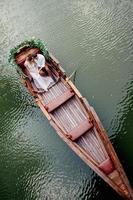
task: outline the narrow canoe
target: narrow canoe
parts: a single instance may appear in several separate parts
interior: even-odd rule
[[[107,183],[120,195],[125,199],[133,200],[133,192],[127,177],[122,166],[110,141],[93,107],[89,105],[88,101],[83,97],[75,86],[72,82],[66,75],[58,60],[51,54],[48,54],[48,59],[45,55],[46,62],[52,66],[51,70],[54,76],[60,75],[60,79],[55,84],[51,86],[47,92],[41,92],[35,85],[32,79],[30,79],[28,72],[24,66],[24,62],[26,58],[29,54],[33,54],[40,53],[44,54],[42,50],[35,45],[29,46],[31,45],[25,45],[14,53],[14,60],[17,65],[23,74],[21,77],[23,83],[27,88],[30,93],[34,98],[36,103],[40,108],[50,123],[57,133],[68,145],[86,164],[90,167]]]

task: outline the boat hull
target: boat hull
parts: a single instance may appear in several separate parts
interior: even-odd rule
[[[36,104],[37,104],[44,114],[53,128],[55,129],[57,133],[70,148],[90,167],[107,183],[120,195],[125,199],[133,200],[133,192],[123,168],[109,139],[106,132],[103,127],[101,122],[96,113],[93,107],[90,106],[88,102],[81,94],[72,82],[66,75],[58,60],[50,53],[48,62],[52,66],[51,71],[55,76],[59,75],[60,77],[59,81],[54,85],[46,92],[40,93],[38,88],[36,88],[33,80],[31,80],[26,70],[23,65],[25,59],[28,54],[28,51],[25,52],[21,51],[21,53],[17,53],[16,62],[20,67],[23,72],[28,78],[21,77],[22,82],[27,88],[30,93],[35,99]],[[29,48],[30,53],[37,53],[41,51],[37,48]]]

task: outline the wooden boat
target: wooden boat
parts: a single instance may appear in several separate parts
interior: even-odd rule
[[[22,72],[21,78],[24,84],[28,90],[35,99],[36,104],[38,105],[50,123],[57,133],[68,145],[86,164],[90,167],[107,183],[120,195],[125,199],[133,200],[133,192],[123,168],[107,135],[93,107],[89,105],[88,101],[83,97],[75,86],[72,82],[66,75],[58,60],[45,49],[45,53],[41,48],[38,48],[36,44],[32,44],[28,42],[25,42],[24,45],[19,45],[16,49],[11,51],[12,57],[9,61],[16,63],[19,69],[19,73]],[[60,80],[55,83],[47,92],[41,92],[35,85],[33,79],[32,81],[28,75],[27,70],[24,66],[24,62],[26,58],[29,54],[35,54],[39,53],[43,53],[46,59],[46,63],[52,65],[51,70],[54,76],[60,75]]]

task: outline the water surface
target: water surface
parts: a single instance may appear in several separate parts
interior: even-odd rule
[[[133,22],[133,3],[129,0],[88,0],[74,0],[70,1],[64,0],[51,0],[47,1],[39,0],[11,0],[0,1],[0,150],[0,200],[66,200],[70,199],[75,200],[106,200],[109,196],[113,200],[120,200],[121,198],[108,186],[87,166],[78,158],[56,134],[50,126],[39,109],[35,105],[33,99],[22,85],[14,68],[10,67],[7,61],[10,48],[24,40],[33,36],[46,41],[51,52],[58,58],[68,74],[71,74],[77,68],[76,85],[82,93],[94,107],[99,115],[120,158],[132,185],[133,183],[132,171],[133,167],[132,147],[133,137],[132,133],[133,127],[132,121],[133,117]]]

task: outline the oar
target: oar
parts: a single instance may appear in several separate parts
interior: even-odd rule
[[[76,78],[77,69],[73,71],[70,75],[70,76],[66,78],[65,85],[74,75],[74,83]]]

